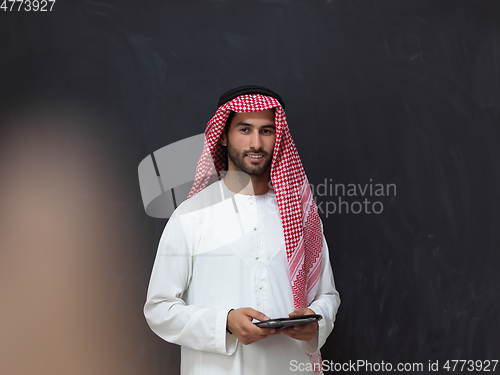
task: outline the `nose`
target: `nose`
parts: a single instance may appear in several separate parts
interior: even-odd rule
[[[254,131],[250,138],[250,142],[249,146],[251,150],[259,150],[263,145],[262,138],[261,140],[261,135],[259,131]]]

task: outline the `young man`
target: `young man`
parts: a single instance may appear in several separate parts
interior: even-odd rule
[[[286,374],[298,369],[299,373],[310,374],[321,372],[321,358],[319,352],[332,330],[340,299],[335,287],[326,242],[322,232],[322,227],[300,159],[288,129],[282,100],[275,92],[259,86],[243,86],[225,93],[219,101],[219,109],[207,125],[204,150],[199,161],[193,187],[187,200],[180,205],[169,220],[161,237],[148,291],[144,312],[151,329],[165,340],[181,345],[181,374],[243,374],[247,375]],[[252,321],[320,313],[324,319],[311,324],[278,330],[256,327]]]

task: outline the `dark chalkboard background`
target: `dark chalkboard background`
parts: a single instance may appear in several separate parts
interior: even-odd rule
[[[27,373],[31,365],[38,373],[109,374],[179,374],[179,348],[154,336],[143,318],[142,310],[158,239],[166,220],[150,218],[144,213],[136,170],[143,157],[168,144],[201,133],[215,111],[220,93],[242,84],[261,84],[278,91],[286,101],[288,122],[311,184],[395,184],[397,193],[380,196],[341,196],[348,204],[366,199],[381,202],[382,213],[321,213],[336,282],[342,301],[334,330],[322,350],[323,358],[340,364],[363,359],[373,363],[422,363],[424,370],[416,373],[449,373],[442,368],[446,360],[500,360],[500,3],[496,1],[362,0],[298,1],[149,1],[110,0],[76,1],[56,0],[52,12],[0,11],[0,128],[2,202],[7,204],[7,191],[33,209],[12,203],[4,210],[0,226],[5,233],[24,233],[2,248],[3,290],[11,292],[2,304],[11,310],[1,324],[12,329],[0,339],[1,350],[9,354],[0,366],[12,373]],[[70,290],[47,299],[37,286],[57,268],[67,269],[69,274],[47,286],[47,292],[63,284]],[[39,233],[33,247],[29,241],[33,228],[48,222],[47,215],[54,220],[52,236]],[[54,256],[34,258],[27,249],[54,250]],[[316,196],[322,208],[339,196]],[[430,372],[427,364],[439,360],[439,371]],[[12,255],[17,239],[28,242]],[[75,238],[63,225],[79,227]],[[47,332],[32,334],[49,320]],[[55,190],[54,204],[42,205]],[[88,259],[69,262],[69,254]],[[52,349],[46,349],[47,337],[52,337]],[[28,264],[41,272],[33,277]],[[58,205],[64,214],[52,214]]]

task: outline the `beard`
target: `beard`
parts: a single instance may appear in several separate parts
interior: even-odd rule
[[[239,152],[227,141],[227,149],[228,163],[230,159],[234,165],[240,170],[249,175],[261,175],[268,169],[271,164],[272,160],[272,153],[271,155],[262,149],[255,151],[247,151]],[[256,165],[251,162],[249,163],[245,161],[245,156],[250,153],[259,153],[263,154],[264,161]]]

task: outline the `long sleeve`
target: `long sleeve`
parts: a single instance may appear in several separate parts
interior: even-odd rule
[[[160,337],[166,341],[198,350],[229,355],[236,351],[237,339],[226,332],[227,315],[230,309],[208,309],[186,304],[182,297],[188,287],[192,272],[192,264],[193,258],[190,252],[186,235],[179,217],[172,217],[167,223],[160,239],[148,289],[147,298],[144,308],[144,314],[151,329]]]
[[[314,312],[323,316],[323,319],[318,322],[319,328],[314,337],[309,342],[303,342],[304,349],[309,354],[314,354],[318,352],[326,341],[333,329],[336,316],[340,303],[340,299],[339,294],[335,287],[334,279],[329,257],[329,252],[324,234],[323,236],[322,260],[321,273],[319,283],[315,298],[309,307]]]

